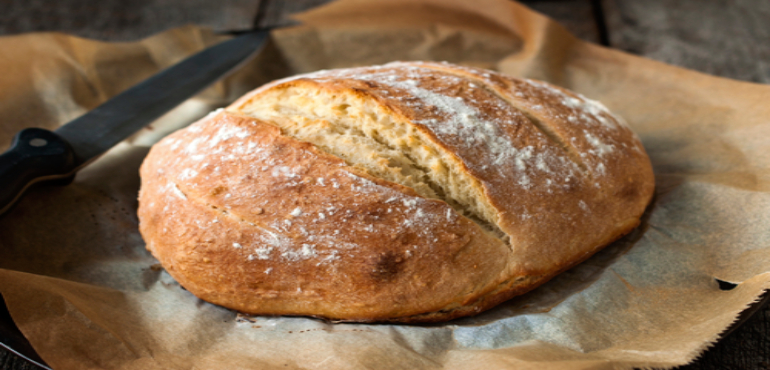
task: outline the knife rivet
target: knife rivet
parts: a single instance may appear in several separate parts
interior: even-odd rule
[[[44,139],[39,138],[35,138],[29,141],[29,145],[33,146],[34,147],[41,147],[46,145],[49,143]]]

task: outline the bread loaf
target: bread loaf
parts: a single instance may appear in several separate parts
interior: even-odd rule
[[[204,300],[245,313],[271,315],[303,315],[348,321],[433,322],[475,314],[532,289],[588,257],[636,227],[654,191],[654,181],[650,162],[637,136],[620,120],[599,103],[545,82],[508,77],[494,72],[442,63],[400,62],[380,66],[322,71],[271,83],[250,93],[225,109],[165,138],[153,147],[141,168],[140,229],[150,251],[182,286]]]

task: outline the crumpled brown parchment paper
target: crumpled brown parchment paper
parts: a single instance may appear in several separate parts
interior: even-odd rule
[[[557,24],[519,4],[503,0],[396,0],[390,1],[344,0],[298,16],[304,25],[275,31],[265,50],[244,69],[180,106],[82,171],[71,186],[33,188],[15,208],[0,219],[0,290],[15,321],[45,361],[56,369],[361,369],[455,368],[460,369],[622,369],[636,367],[670,367],[691,361],[770,285],[770,141],[770,86],[739,82],[689,71],[578,41]],[[624,117],[642,139],[652,159],[657,179],[657,196],[640,229],[538,289],[476,317],[427,326],[335,324],[307,318],[245,317],[199,300],[178,286],[144,249],[135,216],[139,166],[150,145],[160,137],[229,102],[246,91],[275,78],[320,69],[382,63],[394,60],[438,60],[497,69],[512,75],[544,79],[597,99]],[[0,38],[0,137],[0,147],[8,144],[16,130],[31,126],[55,128],[160,69],[222,38],[193,26],[169,31],[136,43],[101,43],[59,34],[33,34]],[[720,291],[715,278],[739,284],[734,290]]]

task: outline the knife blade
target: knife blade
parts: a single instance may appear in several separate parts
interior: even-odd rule
[[[234,70],[255,55],[261,48],[269,34],[269,28],[246,32],[246,33],[208,48],[162,71],[121,93],[87,113],[53,131],[37,128],[28,128],[21,131],[15,136],[10,148],[0,156],[0,215],[8,210],[30,185],[42,181],[66,184],[71,182],[76,172],[117,144],[181,103]]]

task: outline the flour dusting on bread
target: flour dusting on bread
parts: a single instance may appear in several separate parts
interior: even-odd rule
[[[244,312],[259,314],[312,315],[338,320],[419,322],[438,321],[478,313],[511,297],[529,291],[633,229],[651,197],[654,185],[651,168],[640,142],[625,124],[599,103],[545,82],[508,77],[491,71],[431,62],[400,62],[379,66],[322,71],[270,83],[155,145],[143,165],[139,215],[141,231],[151,251],[181,284],[202,299]]]

